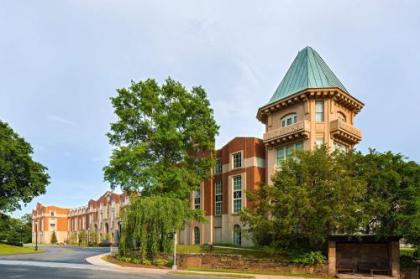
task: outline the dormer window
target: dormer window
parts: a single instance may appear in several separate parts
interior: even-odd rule
[[[338,112],[337,114],[337,118],[343,122],[346,122],[346,118],[344,114],[342,112]]]
[[[297,115],[296,113],[293,113],[289,114],[285,116],[281,119],[281,126],[284,127],[294,124],[297,122]]]

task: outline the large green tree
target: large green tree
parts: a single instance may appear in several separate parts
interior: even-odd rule
[[[117,90],[118,93],[116,97],[111,98],[118,121],[111,124],[111,130],[108,135],[111,144],[115,146],[109,165],[104,168],[105,179],[110,182],[113,188],[120,186],[123,190],[134,191],[141,190],[143,196],[160,195],[167,195],[177,198],[185,199],[189,193],[199,187],[201,181],[209,176],[213,161],[211,154],[215,147],[215,137],[218,132],[218,127],[214,119],[212,110],[205,91],[202,87],[194,87],[189,91],[180,83],[168,78],[161,86],[153,78],[138,82],[132,82],[130,87]]]
[[[259,204],[254,208],[246,209],[242,215],[243,220],[248,226],[256,243],[276,247],[302,249],[322,249],[329,234],[334,233],[345,233],[349,235],[362,232],[376,235],[377,237],[400,236],[414,244],[419,246],[420,228],[420,166],[415,162],[406,160],[402,155],[389,152],[381,153],[371,150],[367,155],[360,152],[339,152],[331,153],[324,147],[313,151],[299,152],[284,162],[273,177],[273,185],[263,186],[257,193],[249,195]]]
[[[363,206],[364,220],[363,225],[365,233],[372,233],[378,236],[386,237],[389,236],[399,236],[404,238],[411,243],[420,246],[420,165],[413,161],[407,160],[403,155],[390,152],[381,153],[371,149],[368,154],[364,155],[359,152],[347,154],[348,161],[354,162],[354,168],[358,176],[362,178],[366,183],[366,194],[363,200]]]
[[[0,213],[10,212],[20,208],[21,203],[27,204],[35,197],[41,194],[45,193],[45,189],[49,182],[49,177],[47,173],[47,168],[32,159],[33,151],[31,145],[10,128],[7,123],[0,121]]]
[[[342,165],[345,161],[340,158],[343,154],[332,154],[324,147],[311,152],[298,152],[294,157],[284,161],[273,177],[273,186],[263,186],[255,198],[259,205],[255,208],[244,210],[243,220],[247,223],[257,242],[288,248],[298,248],[303,246],[309,248],[318,248],[322,246],[330,232],[339,231],[353,232],[360,222],[361,217],[358,213],[362,210],[360,202],[365,192],[365,183],[357,177],[351,169],[347,169]]]

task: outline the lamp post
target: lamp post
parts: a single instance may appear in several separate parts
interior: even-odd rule
[[[176,271],[177,269],[176,258],[176,254],[177,238],[177,234],[175,231],[173,235],[174,239],[174,246],[173,261],[172,270]]]
[[[38,251],[38,225],[36,221],[35,226],[35,234],[36,232],[35,239],[35,251]]]

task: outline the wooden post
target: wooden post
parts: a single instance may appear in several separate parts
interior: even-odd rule
[[[328,272],[330,276],[335,276],[336,274],[336,243],[337,242],[329,240],[331,241],[328,241]]]

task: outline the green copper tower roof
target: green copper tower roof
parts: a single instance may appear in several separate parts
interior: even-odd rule
[[[305,89],[312,88],[326,88],[337,87],[348,93],[348,92],[344,86],[324,61],[316,51],[310,47],[306,47],[299,52],[274,94],[268,103],[271,103],[287,97]]]

